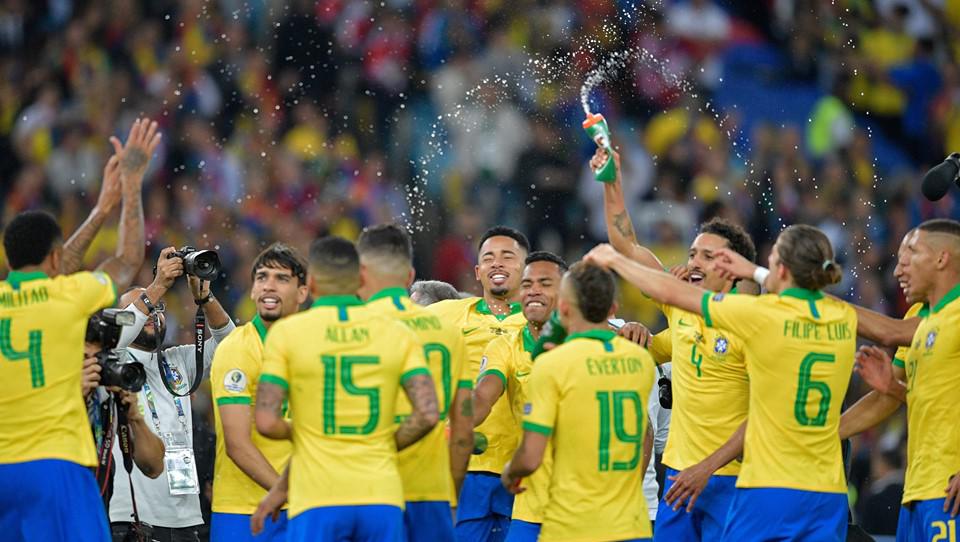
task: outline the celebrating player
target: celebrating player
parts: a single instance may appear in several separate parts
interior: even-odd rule
[[[479,379],[475,393],[475,407],[476,423],[480,423],[486,418],[494,404],[502,399],[510,405],[514,419],[519,420],[523,417],[523,406],[526,402],[526,389],[533,364],[530,353],[539,338],[542,327],[550,317],[555,307],[561,280],[568,267],[560,257],[545,251],[532,252],[526,259],[521,284],[523,313],[528,322],[521,332],[497,337],[488,345],[484,354],[484,370]],[[512,519],[507,537],[507,542],[535,541],[539,533],[550,479],[550,466],[552,453],[545,453],[544,463],[525,483],[527,490],[516,497],[513,508]]]
[[[855,349],[856,314],[849,305],[823,296],[821,289],[839,281],[841,274],[828,239],[819,229],[797,224],[781,232],[769,259],[770,273],[765,286],[772,293],[755,298],[738,295],[706,292],[666,274],[639,265],[607,246],[597,247],[587,258],[612,269],[660,302],[703,315],[707,326],[732,331],[743,339],[750,386],[749,420],[728,443],[704,461],[711,473],[744,451],[744,461],[722,540],[769,539],[780,537],[845,540],[847,526],[846,485],[838,434],[840,407],[850,379]],[[743,259],[728,249],[717,250],[718,263]]]
[[[466,361],[465,343],[459,328],[443,321],[433,313],[412,303],[406,291],[415,277],[412,263],[413,249],[409,236],[396,225],[381,225],[365,229],[358,238],[357,249],[360,259],[361,286],[358,292],[372,312],[394,318],[407,325],[420,339],[440,404],[440,420],[450,419],[450,441],[448,446],[444,424],[439,424],[423,439],[399,453],[399,467],[406,504],[404,512],[405,541],[410,542],[451,542],[455,539],[450,500],[461,487],[473,445],[473,422],[471,398],[472,383]],[[396,410],[400,417],[410,413],[410,403],[402,396]]]
[[[250,296],[256,305],[256,314],[250,322],[234,331],[218,346],[211,369],[211,382],[217,437],[211,524],[211,538],[212,542],[253,540],[250,530],[250,518],[268,490],[276,483],[290,456],[289,441],[266,439],[255,431],[253,420],[253,407],[263,359],[263,345],[270,327],[281,318],[296,313],[307,298],[306,264],[296,250],[281,243],[275,243],[259,254],[252,267],[251,274],[252,286]],[[284,512],[276,522],[267,523],[265,532],[257,540],[286,540],[286,516]]]
[[[529,242],[523,234],[511,228],[498,226],[489,230],[482,236],[479,247],[478,264],[475,269],[476,277],[483,289],[483,297],[441,301],[430,306],[443,320],[459,326],[465,339],[471,378],[475,379],[483,369],[481,362],[485,348],[497,336],[521,330],[525,323],[519,301],[521,276],[529,249]],[[476,428],[477,448],[471,462],[459,498],[456,529],[458,539],[480,542],[500,542],[507,536],[514,498],[500,486],[499,477],[503,467],[519,443],[519,437],[509,404],[502,402],[495,405],[484,423]]]
[[[614,278],[609,272],[594,265],[580,262],[563,277],[558,305],[561,321],[569,333],[564,343],[537,358],[533,366],[523,424],[523,441],[502,475],[503,485],[515,493],[523,490],[521,479],[535,473],[541,465],[548,444],[552,445],[553,463],[539,541],[649,539],[651,532],[642,494],[642,481],[645,469],[642,447],[646,422],[646,407],[655,374],[653,358],[642,348],[609,330],[607,322],[616,309]]]
[[[736,459],[712,475],[700,470],[685,470],[695,466],[727,441],[745,419],[748,407],[748,383],[744,361],[743,339],[728,329],[720,329],[707,325],[699,314],[666,304],[659,304],[669,323],[669,334],[658,336],[657,347],[669,336],[669,348],[675,361],[672,365],[673,404],[671,425],[662,461],[666,468],[666,477],[654,534],[657,541],[692,540],[718,540],[722,532],[741,466]],[[750,261],[756,259],[756,250],[748,234],[740,227],[722,220],[715,219],[702,225],[689,250],[685,278],[690,283],[713,291],[726,292],[733,290],[736,282],[726,278],[710,267],[717,251],[729,247]],[[641,265],[658,270],[664,269],[663,264],[651,251],[638,243],[632,222],[626,209],[620,177],[619,154],[613,153],[618,172],[615,182],[604,185],[604,207],[610,243],[622,254]],[[606,152],[599,148],[590,165],[606,162]]]
[[[120,240],[115,256],[103,262],[95,273],[84,272],[62,275],[64,251],[61,229],[52,216],[42,212],[28,212],[18,215],[6,226],[2,240],[11,271],[0,287],[0,376],[6,390],[0,398],[0,527],[4,540],[19,541],[109,541],[106,513],[90,468],[97,464],[94,442],[81,390],[85,332],[89,315],[114,303],[118,289],[128,286],[143,262],[144,228],[141,195],[143,177],[160,137],[155,122],[136,120],[124,145],[111,137],[119,161],[121,188]]]
[[[402,536],[404,494],[397,465],[397,453],[428,434],[439,418],[435,388],[424,361],[422,350],[413,332],[396,320],[370,314],[355,295],[360,285],[359,258],[353,243],[338,237],[326,237],[313,242],[309,260],[309,288],[315,300],[311,310],[287,317],[273,325],[265,346],[264,362],[257,390],[256,425],[259,432],[272,439],[293,439],[290,465],[278,485],[288,483],[290,508],[286,539],[295,542],[320,539],[366,541],[399,540]],[[396,402],[402,387],[412,405],[411,414],[395,429]],[[282,408],[288,396],[292,420],[284,419]]]

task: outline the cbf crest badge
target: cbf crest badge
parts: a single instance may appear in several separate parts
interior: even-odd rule
[[[725,337],[721,336],[715,339],[714,350],[715,354],[724,355],[728,352],[729,346],[729,341]]]
[[[934,346],[938,335],[937,330],[932,330],[928,332],[925,341],[925,347],[928,351]]]

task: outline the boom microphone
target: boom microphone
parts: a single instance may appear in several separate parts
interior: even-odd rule
[[[955,184],[960,186],[960,153],[954,153],[951,154],[940,164],[930,169],[925,175],[922,181],[921,191],[925,198],[931,201],[938,201],[948,192],[951,184]]]

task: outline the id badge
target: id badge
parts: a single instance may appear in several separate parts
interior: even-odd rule
[[[166,449],[164,457],[170,495],[200,494],[195,458],[193,450],[180,448],[181,449]]]
[[[174,432],[166,432],[161,435],[164,445],[166,449],[188,449],[191,447],[189,441],[188,442],[186,432],[180,431],[176,431]]]

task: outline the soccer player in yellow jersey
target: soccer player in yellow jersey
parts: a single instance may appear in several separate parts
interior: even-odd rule
[[[732,436],[746,417],[748,406],[748,383],[744,361],[743,339],[728,329],[718,329],[708,326],[699,314],[667,305],[659,304],[668,321],[672,367],[673,406],[669,431],[662,461],[666,469],[662,498],[656,516],[655,540],[669,542],[678,540],[713,541],[720,537],[735,489],[735,479],[740,470],[740,461],[733,461],[712,475],[691,470]],[[693,285],[719,292],[730,292],[737,284],[711,268],[716,250],[731,248],[752,262],[756,257],[756,250],[748,234],[740,227],[719,218],[703,223],[689,250],[685,279]],[[604,183],[604,207],[610,243],[625,256],[646,267],[663,271],[664,265],[650,250],[640,245],[625,205],[619,171],[619,156],[614,154],[619,173],[614,183]],[[591,165],[607,160],[605,151],[599,149]]]
[[[255,419],[258,432],[272,439],[293,439],[291,461],[278,485],[289,483],[288,541],[295,542],[318,540],[393,541],[402,539],[404,494],[397,466],[397,453],[427,435],[439,419],[435,388],[424,361],[422,347],[411,330],[395,319],[373,314],[355,295],[360,286],[358,253],[352,243],[339,237],[326,237],[312,242],[309,259],[309,287],[315,302],[311,309],[275,322],[268,335],[257,393]],[[412,406],[410,415],[397,425],[395,419],[397,398],[404,392]],[[292,420],[285,419],[281,410],[288,396]]]
[[[471,379],[475,379],[482,371],[482,359],[485,348],[495,337],[518,331],[526,324],[519,302],[521,276],[529,249],[529,242],[523,234],[512,228],[497,226],[487,231],[480,240],[476,276],[482,287],[483,297],[443,301],[430,305],[430,309],[440,315],[441,319],[459,326],[465,339]],[[475,542],[501,542],[507,534],[513,505],[513,497],[500,486],[499,477],[502,469],[519,443],[519,436],[508,403],[500,402],[494,406],[484,423],[476,428],[477,445],[458,499],[456,534],[458,539]]]
[[[267,439],[256,432],[253,421],[253,410],[263,358],[263,347],[268,331],[278,319],[296,313],[307,298],[306,263],[296,250],[281,243],[274,243],[258,255],[251,268],[251,297],[256,307],[256,314],[251,322],[235,330],[218,346],[212,364],[210,377],[217,435],[216,458],[214,471],[211,528],[210,537],[213,542],[240,542],[254,539],[250,529],[250,518],[267,492],[278,480],[290,457],[290,441]],[[268,522],[257,541],[286,541],[286,512],[280,514],[277,522]]]
[[[0,285],[0,380],[5,384],[0,399],[0,538],[10,541],[105,541],[110,539],[105,512],[91,468],[97,464],[93,438],[81,389],[85,333],[89,316],[98,310],[113,305],[118,289],[129,285],[144,260],[144,231],[141,194],[143,175],[159,140],[156,123],[136,120],[124,145],[112,138],[119,164],[121,189],[120,242],[116,255],[102,263],[94,273],[84,272],[62,275],[64,251],[61,230],[52,216],[39,212],[25,212],[12,219],[2,237],[11,272]]]
[[[400,452],[398,465],[405,497],[404,526],[406,542],[453,542],[455,538],[451,507],[451,499],[462,484],[473,445],[473,424],[471,391],[474,386],[467,367],[465,342],[459,327],[443,321],[437,315],[411,302],[406,291],[414,279],[412,242],[406,232],[396,225],[380,225],[364,229],[356,243],[360,259],[361,285],[358,293],[372,312],[395,318],[411,329],[420,340],[425,358],[436,388],[442,422],[449,418],[450,440],[445,436],[446,424],[440,423],[423,439]],[[400,397],[397,412],[398,417],[406,416],[411,409],[406,397]]]
[[[655,373],[653,360],[647,351],[610,330],[607,321],[615,311],[615,283],[612,275],[601,267],[581,262],[573,266],[563,279],[558,304],[560,320],[569,333],[564,343],[538,357],[533,365],[523,423],[523,441],[502,475],[503,485],[515,492],[523,491],[523,478],[537,473],[549,444],[552,448],[553,461],[539,541],[600,541],[649,540],[651,530],[642,490],[642,482],[645,470],[643,444],[647,418],[646,408]]]
[[[713,471],[743,452],[744,461],[721,541],[796,539],[813,540],[845,540],[847,528],[847,491],[838,433],[841,402],[846,392],[854,362],[857,319],[853,307],[823,295],[821,289],[840,280],[841,274],[827,236],[813,226],[793,225],[782,231],[771,252],[766,287],[772,293],[758,297],[706,292],[669,275],[636,264],[607,245],[596,248],[586,258],[609,267],[659,301],[702,315],[708,326],[731,330],[743,338],[750,386],[749,419],[728,443],[705,460]],[[717,268],[723,268],[722,262],[744,259],[729,249],[718,250]]]
[[[511,407],[518,432],[523,414],[523,406],[527,400],[527,388],[533,364],[530,353],[539,338],[541,330],[555,308],[561,280],[567,269],[566,262],[557,255],[544,251],[536,251],[527,256],[521,282],[523,312],[528,324],[518,333],[500,336],[490,342],[484,354],[484,370],[481,374],[474,395],[476,423],[483,422],[496,402],[507,402]],[[536,541],[543,519],[543,509],[549,484],[552,453],[548,449],[543,464],[525,483],[526,491],[515,497],[512,518],[506,540],[510,542]]]

